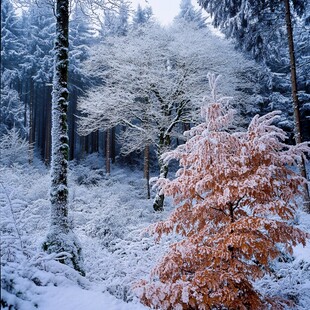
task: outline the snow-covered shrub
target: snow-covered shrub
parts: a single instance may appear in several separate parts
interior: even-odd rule
[[[30,166],[26,169],[21,166],[15,166],[10,168],[5,167],[1,168],[0,175],[0,186],[1,224],[0,228],[1,236],[1,309],[14,309],[31,310],[39,307],[41,301],[42,287],[69,285],[80,285],[83,287],[88,287],[87,281],[71,268],[60,263],[59,260],[68,254],[62,253],[59,255],[48,255],[40,250],[42,238],[46,232],[48,225],[49,205],[48,196],[49,174],[45,167],[40,172],[35,168]]]
[[[9,130],[0,137],[0,163],[5,165],[10,166],[16,163],[24,164],[27,163],[28,157],[29,143],[24,139],[20,136],[20,132],[14,127],[10,130]]]

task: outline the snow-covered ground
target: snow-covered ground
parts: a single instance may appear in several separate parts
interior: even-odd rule
[[[147,308],[139,303],[132,289],[133,284],[140,279],[146,277],[167,248],[173,237],[167,237],[159,244],[155,244],[153,238],[142,232],[150,224],[167,217],[173,207],[168,199],[164,213],[155,213],[152,209],[152,200],[146,199],[146,188],[142,171],[134,171],[124,168],[114,167],[110,176],[105,175],[102,162],[96,156],[92,156],[79,165],[71,164],[70,175],[70,215],[74,230],[81,242],[84,253],[86,277],[81,276],[70,268],[57,262],[57,257],[43,253],[40,246],[47,232],[49,221],[49,171],[42,165],[36,163],[35,167],[26,166],[0,167],[1,239],[1,288],[2,308],[7,309],[5,302],[14,305],[16,309],[69,310],[138,310]],[[256,285],[263,294],[280,295],[291,298],[298,304],[293,309],[309,309],[310,299],[310,247],[309,242],[305,248],[301,246],[296,247],[292,257],[285,256],[282,261],[273,263],[274,273],[261,279]],[[310,232],[310,216],[299,210],[294,224]]]

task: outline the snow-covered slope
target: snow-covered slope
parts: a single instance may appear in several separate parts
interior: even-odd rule
[[[159,244],[154,243],[153,238],[142,232],[150,224],[167,217],[173,207],[168,199],[165,211],[161,213],[155,213],[152,209],[152,200],[146,199],[146,190],[142,172],[118,167],[113,167],[111,176],[106,176],[102,167],[104,163],[95,156],[91,156],[84,162],[70,167],[70,213],[74,230],[80,239],[83,248],[85,268],[87,274],[85,278],[56,260],[60,258],[42,253],[40,246],[49,226],[49,172],[44,166],[37,164],[35,168],[27,166],[0,167],[1,239],[1,308],[8,309],[6,303],[14,305],[16,309],[29,310],[27,309],[98,310],[113,309],[117,310],[146,309],[137,299],[132,290],[132,286],[135,281],[147,276],[174,237],[167,237]],[[306,248],[297,247],[293,257],[287,257],[273,264],[274,273],[258,282],[257,286],[262,293],[288,297],[298,303],[293,309],[306,309],[310,303],[310,247],[309,242]],[[296,218],[296,224],[310,232],[310,216],[300,211]]]

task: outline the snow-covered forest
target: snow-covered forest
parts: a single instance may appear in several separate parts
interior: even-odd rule
[[[162,309],[310,309],[310,164],[310,2],[295,0],[236,1],[198,0],[199,10],[188,0],[180,0],[179,9],[170,25],[160,25],[150,5],[138,6],[126,0],[41,0],[1,0],[1,83],[0,138],[1,270],[1,309],[41,310]]]

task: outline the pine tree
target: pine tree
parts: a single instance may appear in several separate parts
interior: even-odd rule
[[[43,245],[43,249],[49,253],[60,253],[65,252],[67,256],[61,261],[67,265],[71,266],[84,275],[82,259],[81,247],[77,238],[70,227],[68,220],[68,193],[67,174],[69,154],[67,119],[68,99],[69,92],[68,89],[68,71],[69,23],[69,0],[57,0],[56,7],[56,23],[55,58],[53,83],[52,122],[52,152],[51,175],[52,180],[50,196],[51,202],[51,223],[49,232]]]
[[[19,24],[19,19],[16,14],[13,6],[10,0],[5,0],[1,2],[1,96],[0,117],[1,121],[0,128],[0,133],[5,133],[7,129],[11,129],[15,127],[24,131],[23,108],[19,92],[20,80],[19,62],[24,52],[23,46],[20,39],[21,35]]]
[[[151,7],[147,7],[143,9],[139,3],[135,12],[132,20],[132,24],[134,28],[138,27],[145,24],[150,21],[153,14],[152,12],[152,8]]]
[[[53,72],[53,44],[55,37],[55,22],[53,13],[50,7],[46,5],[38,6],[35,2],[29,6],[28,10],[23,12],[22,18],[23,34],[21,39],[26,49],[26,51],[21,60],[20,65],[22,69],[23,99],[25,107],[27,111],[27,117],[26,122],[28,131],[29,151],[29,160],[31,163],[33,156],[33,149],[37,149],[48,164],[50,156],[51,111],[51,89],[50,85],[52,80]]]
[[[84,14],[80,6],[76,5],[70,21],[69,40],[69,55],[70,59],[69,70],[69,92],[70,90],[68,113],[69,134],[70,148],[70,159],[74,159],[76,156],[76,146],[79,142],[81,145],[80,139],[84,139],[76,135],[76,119],[75,115],[77,114],[77,99],[89,86],[91,82],[82,70],[82,62],[86,60],[89,57],[90,51],[95,39],[94,33],[94,29],[88,16]]]
[[[233,118],[233,111],[226,109],[214,92],[216,79],[211,77],[212,102],[202,110],[206,121],[187,132],[187,142],[173,151],[167,153],[162,157],[166,162],[172,159],[179,160],[180,166],[175,180],[159,179],[157,184],[166,196],[172,196],[177,207],[168,220],[154,225],[148,230],[159,239],[165,234],[176,232],[182,236],[182,240],[173,244],[168,252],[154,270],[148,283],[145,279],[136,285],[143,303],[154,308],[169,309],[267,309],[269,305],[280,310],[281,305],[277,300],[261,296],[253,287],[253,280],[260,278],[269,271],[269,262],[280,254],[280,243],[290,254],[293,246],[299,243],[305,244],[306,233],[289,224],[288,220],[293,218],[297,205],[296,198],[299,193],[299,187],[306,181],[288,167],[300,161],[304,152],[310,152],[310,147],[306,143],[295,146],[285,145],[282,141],[287,138],[285,132],[273,124],[280,112],[272,112],[261,117],[255,116],[251,122],[246,132],[232,132],[228,130]]]
[[[196,10],[192,4],[191,0],[182,0],[180,4],[180,11],[176,18],[178,20],[184,20],[187,22],[195,23],[196,24],[198,28],[202,28],[206,27],[205,20],[206,22],[206,17],[203,17],[202,14],[201,10]]]

